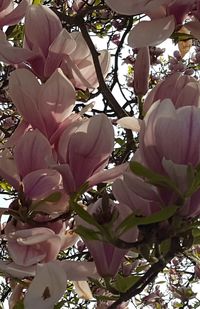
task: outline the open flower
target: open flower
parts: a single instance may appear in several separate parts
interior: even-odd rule
[[[6,150],[2,154],[0,160],[0,167],[1,175],[19,192],[23,191],[25,199],[23,207],[28,211],[31,206],[32,211],[42,211],[48,213],[54,212],[59,213],[67,210],[68,206],[68,195],[67,197],[63,190],[62,177],[58,171],[49,168],[50,164],[54,163],[51,146],[46,138],[37,130],[27,132],[20,140],[14,149],[14,156]],[[59,191],[60,199],[54,203],[48,200],[48,197],[54,193]]]
[[[47,80],[52,75],[56,69],[61,68],[68,78],[69,78],[76,88],[86,89],[88,88],[93,89],[98,86],[98,82],[91,54],[89,49],[81,33],[79,32],[74,32],[71,34],[65,29],[63,29],[62,24],[58,17],[51,9],[46,6],[38,5],[32,5],[27,9],[25,19],[25,32],[23,48],[20,49],[12,46],[2,38],[3,49],[0,41],[0,60],[10,64],[17,64],[30,70],[43,81]],[[107,50],[103,50],[99,52],[99,59],[103,75],[106,76],[109,68],[110,58]]]

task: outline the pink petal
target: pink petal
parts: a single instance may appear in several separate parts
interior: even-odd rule
[[[142,21],[137,24],[131,31],[128,38],[128,45],[132,47],[137,48],[149,46],[153,46],[158,45],[170,37],[173,32],[175,28],[175,20],[173,16],[172,15],[159,19],[157,19],[149,21]]]
[[[34,171],[25,176],[23,180],[25,195],[31,199],[36,199],[38,200],[47,197],[57,190],[55,189],[59,190],[59,186],[61,185],[62,178],[60,174],[57,171],[48,169],[43,169],[35,171]]]
[[[46,130],[44,122],[38,109],[37,103],[38,99],[38,93],[41,86],[38,81],[34,74],[29,71],[25,69],[16,69],[11,75],[9,85],[9,92],[14,103],[18,110],[27,122],[29,122],[34,128],[38,128],[40,131],[46,135]]]
[[[33,5],[28,8],[26,13],[25,20],[25,31],[26,45],[31,50],[35,50],[35,48],[39,48],[41,51],[43,56],[47,58],[49,47],[58,35],[62,29],[62,25],[59,19],[55,13],[51,9],[44,5]]]
[[[1,17],[0,22],[0,27],[3,27],[5,25],[14,25],[16,24],[24,17],[26,10],[28,7],[32,2],[32,0],[22,0],[15,9],[14,9],[8,14],[3,17]]]
[[[69,116],[73,109],[75,102],[76,95],[75,90],[73,86],[70,81],[66,78],[60,68],[54,72],[54,73],[46,83],[42,85],[39,96],[38,109],[45,123],[47,132],[49,137],[55,132],[58,127],[58,124],[62,122],[67,116]]]
[[[128,163],[125,163],[110,169],[101,171],[91,176],[88,180],[90,186],[92,186],[102,182],[112,182],[117,178],[121,176],[127,169],[128,167]]]
[[[72,53],[76,47],[76,43],[72,36],[68,33],[66,29],[63,29],[59,34],[57,37],[50,46],[49,48],[49,52],[46,60],[45,67],[45,71],[44,73],[46,77],[49,77],[59,66],[60,68],[61,63],[66,55],[68,55]]]
[[[193,21],[192,21],[185,24],[184,27],[186,27],[196,39],[200,40],[200,22],[197,20]]]
[[[39,169],[43,169],[47,168],[50,162],[53,163],[53,159],[51,147],[47,139],[37,130],[33,130],[35,131],[30,131],[25,134],[20,140],[14,150],[14,156],[16,164],[18,168],[19,173],[22,178],[31,172]]]

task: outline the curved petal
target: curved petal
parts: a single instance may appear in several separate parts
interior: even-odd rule
[[[37,103],[38,99],[38,93],[41,86],[38,81],[34,74],[29,71],[25,69],[16,69],[11,75],[9,82],[9,92],[14,103],[18,110],[26,121],[31,124],[33,128],[37,128],[46,135],[46,130],[40,113],[38,109]]]
[[[31,6],[32,0],[22,0],[15,9],[14,9],[8,14],[3,17],[0,18],[0,27],[3,27],[5,25],[14,25],[18,23],[25,15],[26,9],[27,9],[30,4]]]
[[[117,119],[117,124],[118,124],[123,128],[129,129],[133,131],[138,132],[140,131],[141,120],[134,117],[124,117],[122,118],[118,120]]]
[[[30,131],[25,134],[20,140],[14,150],[14,156],[16,164],[18,168],[19,173],[22,178],[31,172],[36,170],[41,169],[47,168],[49,164],[53,162],[53,157],[51,147],[47,139],[37,130],[33,130],[35,131]]]
[[[200,40],[200,22],[197,20],[189,22],[184,25],[186,29],[187,28],[191,33],[191,35],[193,35],[196,39]]]
[[[58,302],[63,295],[65,291],[66,287],[67,278],[66,274],[60,266],[58,262],[52,262],[44,264],[38,264],[35,277],[31,283],[27,292],[25,296],[24,303],[26,309],[40,308],[45,309],[53,309],[55,304]]]
[[[51,76],[55,70],[59,67],[60,67],[61,63],[66,55],[70,55],[75,49],[76,47],[76,43],[72,36],[71,35],[66,29],[63,29],[56,38],[50,46],[49,48],[49,52],[46,60],[45,67],[44,75],[47,77]]]
[[[23,180],[24,187],[24,191],[27,197],[31,199],[38,199],[36,200],[42,199],[51,195],[57,189],[58,191],[61,184],[62,178],[60,174],[55,170],[46,169],[42,169],[40,170],[34,171],[25,176]]]
[[[58,35],[62,29],[62,25],[59,18],[57,16],[51,9],[44,5],[31,5],[27,10],[25,18],[25,37],[26,41],[25,43],[25,47],[27,46],[31,50],[40,49],[43,56],[46,58],[48,54],[49,47]]]
[[[72,84],[63,73],[61,69],[57,69],[47,82],[41,86],[39,96],[38,109],[45,124],[47,132],[49,137],[55,132],[58,127],[58,124],[62,122],[67,116],[69,116],[73,109],[75,102],[76,95],[75,90]]]
[[[149,46],[153,46],[157,45],[161,43],[171,36],[175,28],[175,20],[173,16],[172,15],[159,19],[157,19],[149,21],[142,21],[137,24],[131,31],[128,38],[128,45],[132,47],[137,48]]]

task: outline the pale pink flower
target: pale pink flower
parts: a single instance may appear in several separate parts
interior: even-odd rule
[[[21,54],[19,49],[8,44],[3,38],[2,41],[3,49],[0,44],[0,60],[10,64],[19,64],[20,67],[25,67],[30,70],[43,81],[49,78],[57,68],[62,68],[67,77],[71,80],[75,87],[83,89],[89,88],[92,89],[98,87],[98,82],[91,54],[89,49],[81,33],[79,32],[74,32],[71,34],[65,29],[63,29],[62,24],[58,17],[51,9],[46,6],[38,5],[32,5],[27,10],[25,18],[25,25],[24,48],[21,48]],[[110,58],[107,50],[99,51],[99,59],[103,75],[106,76],[109,69]]]
[[[152,90],[150,90],[144,102],[144,114],[148,111],[151,105],[155,102],[159,100],[161,101],[167,98],[171,100],[176,108],[182,107],[184,106],[191,105],[199,107],[200,105],[200,82],[191,76],[187,75],[177,72],[176,72],[166,77],[163,81],[162,81],[157,84]]]
[[[63,132],[60,137],[58,147],[58,154],[59,160],[62,165],[57,170],[62,174],[65,188],[68,192],[73,191],[78,188],[92,176],[103,170],[107,164],[114,145],[114,134],[111,122],[109,120],[104,114],[103,114],[86,119],[79,120]],[[69,179],[71,180],[69,185]]]
[[[61,221],[51,222],[42,223],[42,227],[33,227],[28,224],[20,222],[19,221],[15,224],[14,220],[8,222],[5,228],[5,235],[7,239],[8,243],[7,242],[9,254],[12,259],[16,264],[21,266],[28,267],[38,263],[46,263],[50,261],[55,260],[58,254],[65,246],[65,239],[66,241],[65,232],[66,230],[65,223]],[[34,223],[40,225],[38,221]]]
[[[2,177],[5,179],[19,192],[23,191],[25,197],[25,201],[27,212],[31,206],[33,211],[43,211],[47,213],[57,212],[57,213],[65,211],[68,209],[68,197],[63,191],[62,175],[58,171],[49,168],[49,165],[55,162],[53,158],[51,146],[48,141],[38,130],[27,132],[19,141],[14,149],[14,157],[9,151],[5,150],[0,157],[0,169]],[[46,198],[56,192],[60,192],[61,198],[55,203],[45,200]]]

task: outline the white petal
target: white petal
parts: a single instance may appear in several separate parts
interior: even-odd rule
[[[89,300],[93,298],[93,296],[89,286],[87,282],[88,281],[76,281],[78,282],[73,282],[74,284],[75,290],[79,297],[85,299],[85,300]]]
[[[120,126],[126,129],[129,129],[133,131],[138,132],[140,131],[140,124],[141,120],[134,117],[124,117],[120,119],[117,122]]]

